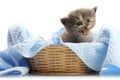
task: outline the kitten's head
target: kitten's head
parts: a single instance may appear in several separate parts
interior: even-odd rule
[[[95,18],[95,14],[97,9],[97,7],[95,7],[91,9],[81,8],[71,12],[70,13],[68,16],[69,17],[62,18],[61,21],[64,26],[65,26],[66,30],[70,33],[76,34],[83,33],[85,35],[87,35],[88,34],[90,29],[93,28],[96,22]]]

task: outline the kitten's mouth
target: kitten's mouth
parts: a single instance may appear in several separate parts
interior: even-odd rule
[[[88,35],[89,34],[89,30],[87,29],[83,29],[82,31],[83,35]]]

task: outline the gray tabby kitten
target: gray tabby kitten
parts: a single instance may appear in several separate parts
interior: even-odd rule
[[[93,35],[91,31],[89,30],[92,28],[93,28],[96,22],[96,18],[95,13],[96,13],[97,7],[95,7],[91,9],[83,8],[78,9],[71,12],[69,14],[67,17],[61,19],[61,21],[65,28],[65,32],[61,35],[62,40],[65,42],[71,42],[75,43],[84,42],[90,42],[92,41]]]

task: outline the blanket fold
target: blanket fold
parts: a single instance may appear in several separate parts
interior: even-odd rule
[[[0,76],[4,76],[13,75],[20,76],[27,75],[29,71],[28,65],[25,59],[25,57],[18,52],[19,51],[12,46],[23,43],[24,41],[30,38],[32,38],[32,36],[25,27],[23,27],[20,25],[16,25],[14,26],[13,26],[8,29],[8,34],[7,38],[8,46],[5,50],[1,51],[0,52]]]

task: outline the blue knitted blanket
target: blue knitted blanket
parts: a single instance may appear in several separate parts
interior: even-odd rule
[[[15,75],[19,75],[19,76],[23,75],[27,75],[29,70],[25,57],[29,58],[35,56],[37,53],[39,51],[47,46],[51,45],[55,45],[60,46],[58,45],[63,45],[67,46],[74,51],[87,66],[94,70],[99,71],[100,71],[102,67],[106,64],[112,64],[118,66],[116,67],[120,67],[120,54],[119,56],[120,48],[120,42],[119,44],[120,38],[120,29],[117,28],[117,27],[109,25],[106,25],[102,26],[102,27],[98,33],[95,33],[98,35],[95,35],[93,41],[90,43],[64,43],[59,35],[63,33],[64,29],[60,29],[54,33],[53,34],[50,40],[46,41],[45,41],[40,38],[34,38],[31,34],[26,28],[19,25],[15,25],[17,26],[10,27],[8,31],[8,47],[6,50],[2,51],[0,51],[0,75],[11,75],[11,74]]]

